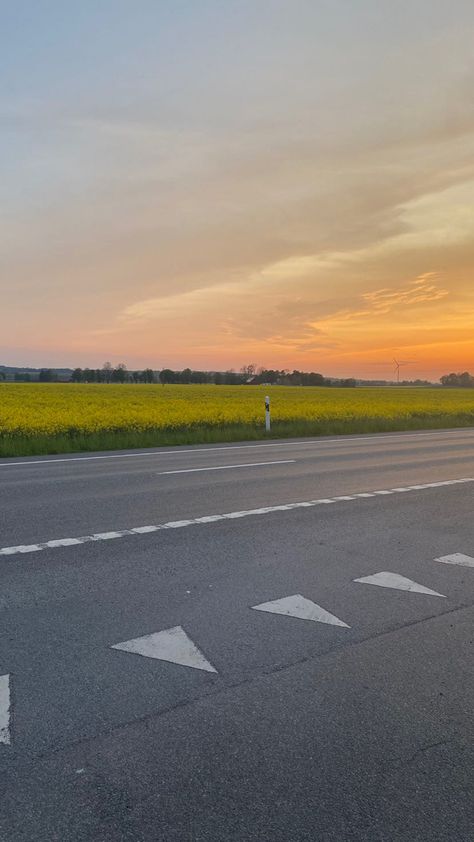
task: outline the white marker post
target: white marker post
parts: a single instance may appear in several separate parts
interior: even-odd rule
[[[266,432],[270,432],[271,427],[270,408],[270,397],[266,395],[265,400],[265,424]]]

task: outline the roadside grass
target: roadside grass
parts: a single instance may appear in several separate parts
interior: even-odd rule
[[[264,440],[268,439],[347,435],[402,431],[474,427],[474,412],[454,413],[425,412],[389,418],[375,415],[366,417],[278,421],[273,421],[271,432],[266,433],[263,425],[244,423],[217,425],[184,425],[179,428],[136,431],[100,431],[92,433],[28,434],[0,434],[0,457],[16,457],[38,455],[54,455],[66,453],[150,448],[157,447]]]
[[[147,385],[55,384],[0,384],[0,457],[10,457],[170,446],[263,440],[267,438],[310,437],[474,426],[474,390],[433,388],[419,389],[381,387],[348,389],[343,388],[183,385],[158,386]],[[267,393],[271,395],[272,433],[266,434],[264,426],[264,400]]]

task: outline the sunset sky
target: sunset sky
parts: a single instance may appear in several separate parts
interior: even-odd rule
[[[437,378],[448,370],[474,370],[474,2],[468,0],[89,0],[0,0],[0,152],[0,365],[81,366],[124,361],[131,367],[224,369],[254,362],[265,367],[316,370],[328,375],[393,378],[392,357],[411,361],[403,376]]]

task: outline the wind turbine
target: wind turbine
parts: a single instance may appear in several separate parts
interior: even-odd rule
[[[415,361],[399,361],[394,358],[393,361],[395,364],[395,371],[397,375],[397,382],[399,385],[400,381],[400,367],[410,364],[411,364]]]

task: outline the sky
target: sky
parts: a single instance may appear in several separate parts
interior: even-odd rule
[[[95,366],[123,361],[130,367],[225,369],[252,363],[268,368],[313,370],[334,376],[392,379],[395,358],[407,362],[402,376],[434,379],[451,370],[474,370],[474,5],[471,0],[211,0],[14,0],[0,0],[0,365]]]

